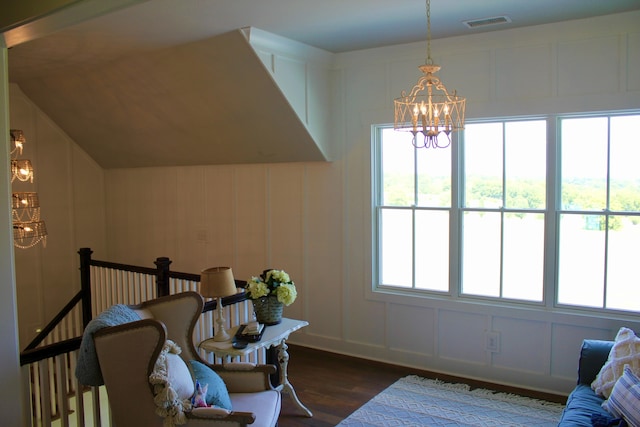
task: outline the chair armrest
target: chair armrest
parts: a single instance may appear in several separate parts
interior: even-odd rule
[[[207,408],[204,407],[200,408],[194,408],[186,417],[190,420],[213,420],[211,419],[219,420],[227,425],[234,425],[231,423],[235,423],[238,425],[243,425],[252,424],[255,420],[255,415],[249,412],[229,411],[218,408]]]
[[[581,348],[578,371],[578,384],[590,385],[594,380],[607,360],[612,347],[613,347],[613,341],[591,340],[584,340]]]
[[[227,363],[221,365],[217,364],[209,365],[224,381],[230,393],[240,393],[255,392],[273,389],[270,380],[270,375],[277,372],[275,365],[256,365],[245,363]]]

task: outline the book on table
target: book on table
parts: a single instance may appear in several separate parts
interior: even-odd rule
[[[242,324],[238,329],[234,337],[234,340],[239,341],[251,342],[255,342],[259,341],[262,337],[264,330],[265,325],[254,321],[246,324]]]

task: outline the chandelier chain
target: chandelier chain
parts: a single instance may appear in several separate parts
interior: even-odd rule
[[[433,62],[431,56],[431,23],[430,4],[430,0],[426,0],[426,5],[427,27],[427,53],[426,64],[430,66]]]

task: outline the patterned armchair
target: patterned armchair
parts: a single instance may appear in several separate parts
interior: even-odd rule
[[[281,396],[279,391],[273,389],[269,381],[269,374],[276,372],[273,365],[256,365],[248,363],[228,363],[221,365],[210,365],[200,358],[193,344],[193,330],[203,308],[203,299],[197,292],[187,292],[160,298],[132,307],[142,320],[104,328],[94,333],[94,344],[102,375],[107,390],[114,425],[118,427],[162,426],[166,427],[178,424],[189,426],[240,426],[271,427],[276,426],[281,406]],[[209,407],[191,407],[187,404],[179,414],[171,413],[172,406],[166,407],[166,400],[183,400],[195,391],[195,378],[187,374],[194,361],[217,373],[224,382],[231,404],[231,410]],[[168,339],[172,341],[183,351],[173,358],[173,362],[183,366],[182,370],[172,368],[167,377],[167,389],[176,390],[174,394],[164,394],[164,409],[159,401],[158,388],[150,383],[150,375],[157,370],[160,355],[166,355]],[[186,389],[174,384],[179,382],[187,384]]]

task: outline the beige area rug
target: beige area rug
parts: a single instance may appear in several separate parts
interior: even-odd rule
[[[446,383],[414,376],[407,376],[397,381],[372,399],[340,423],[340,427],[365,426],[476,426],[489,427],[504,426],[517,427],[556,426],[563,409],[563,405],[485,389],[471,389],[468,385]]]

